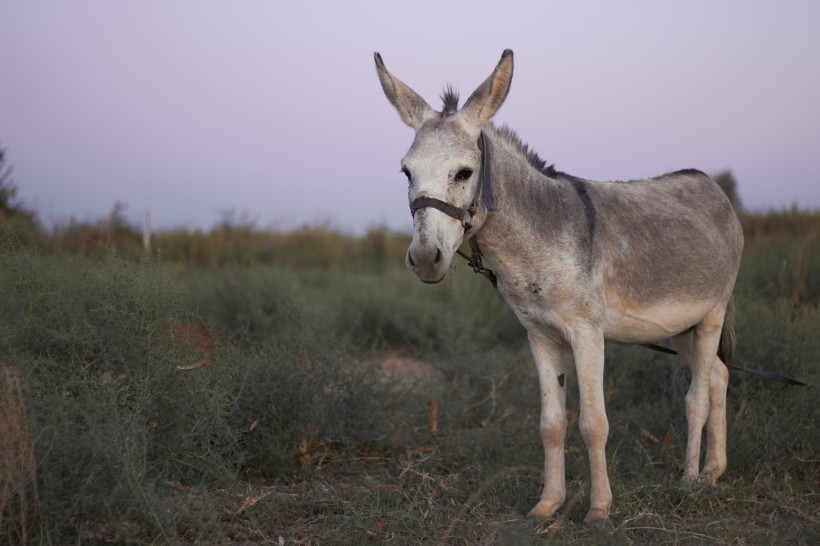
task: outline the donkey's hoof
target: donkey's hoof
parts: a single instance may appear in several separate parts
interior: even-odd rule
[[[700,477],[701,481],[709,484],[715,486],[719,477],[722,476],[726,469],[726,465],[721,466],[706,466],[701,472]]]
[[[613,526],[606,512],[600,509],[590,509],[585,518],[584,517],[584,522],[587,527],[602,528],[612,528]]]
[[[681,479],[681,485],[683,489],[697,489],[701,484],[701,480],[699,474],[684,474]]]
[[[560,505],[559,503],[552,503],[544,501],[540,501],[534,508],[530,510],[526,517],[529,519],[540,522],[551,519],[555,514]]]
[[[690,475],[684,475],[681,481],[681,485],[684,490],[691,491],[695,491],[715,485],[717,477],[709,473],[700,473],[702,474]]]

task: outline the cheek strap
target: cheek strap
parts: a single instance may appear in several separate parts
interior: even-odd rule
[[[472,202],[468,208],[460,208],[439,199],[428,197],[418,197],[411,203],[410,208],[412,217],[421,208],[434,208],[461,222],[466,231],[472,227],[469,222],[477,212],[478,204],[483,192],[486,207],[488,211],[496,211],[497,207],[493,196],[490,175],[491,153],[490,144],[483,131],[481,131],[478,143],[481,153],[481,163],[479,177]]]

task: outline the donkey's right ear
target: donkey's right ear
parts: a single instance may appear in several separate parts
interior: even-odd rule
[[[378,75],[383,89],[386,96],[396,109],[404,123],[416,130],[426,121],[437,114],[422,98],[409,87],[389,73],[385,66],[379,53],[377,51],[374,55]]]
[[[462,115],[473,117],[477,125],[481,125],[490,119],[498,110],[506,98],[510,88],[513,72],[513,51],[507,48],[502,54],[501,58],[493,72],[473,93],[465,103],[461,111]]]

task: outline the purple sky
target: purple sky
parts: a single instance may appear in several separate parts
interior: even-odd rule
[[[406,2],[140,1],[7,1],[0,4],[0,142],[14,168],[20,197],[47,222],[103,218],[119,200],[136,223],[150,207],[157,227],[209,228],[228,210],[254,218],[260,227],[290,228],[327,221],[334,227],[356,233],[378,224],[409,231],[411,223],[399,162],[414,136],[383,97],[371,54],[380,51],[388,68],[438,108],[442,86],[452,82],[465,98],[491,72],[505,47],[515,50],[515,74],[510,95],[495,120],[508,123],[544,158],[576,176],[603,180],[640,178],[691,166],[711,173],[730,168],[737,178],[742,201],[751,209],[820,206],[820,2],[584,2]]]

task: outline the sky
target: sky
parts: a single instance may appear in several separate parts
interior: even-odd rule
[[[286,1],[132,0],[0,0],[0,143],[13,170],[19,198],[47,224],[100,219],[122,202],[126,216],[139,226],[150,208],[155,229],[209,229],[228,216],[254,221],[259,228],[292,229],[321,223],[356,235],[379,225],[406,232],[413,228],[399,162],[414,138],[383,95],[374,67],[373,52],[380,51],[389,70],[439,110],[439,95],[446,84],[453,84],[465,99],[491,72],[506,47],[515,51],[515,70],[510,94],[494,120],[510,125],[533,149],[563,172],[595,180],[624,180],[648,177],[683,168],[697,168],[711,174],[731,169],[745,207],[755,210],[790,207],[820,209],[820,1],[567,2]]]

